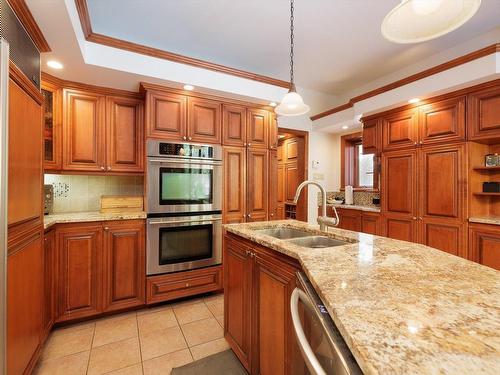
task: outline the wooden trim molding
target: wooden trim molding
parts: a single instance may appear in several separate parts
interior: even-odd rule
[[[9,77],[39,104],[41,105],[43,102],[43,97],[41,93],[19,68],[17,66],[11,59],[9,62]]]
[[[325,117],[352,107],[355,103],[375,96],[408,84],[436,74],[466,63],[500,51],[500,43],[496,43],[481,49],[459,57],[449,61],[396,81],[352,98],[346,103],[310,117],[312,121]]]
[[[42,82],[49,83],[57,87],[64,88],[74,89],[86,91],[91,91],[100,94],[109,96],[113,96],[128,97],[138,99],[142,99],[143,95],[138,92],[133,92],[125,90],[116,89],[98,86],[82,83],[71,81],[64,80],[51,75],[45,72],[41,72],[41,78]]]
[[[145,55],[196,67],[210,70],[239,77],[272,85],[289,89],[290,83],[286,81],[254,73],[202,60],[155,48],[93,32],[88,9],[87,0],[75,0],[76,7],[78,12],[83,33],[87,41]]]
[[[25,1],[26,0],[7,0],[11,7],[14,12],[24,27],[37,48],[40,52],[50,52],[51,50],[44,36],[36,22]]]

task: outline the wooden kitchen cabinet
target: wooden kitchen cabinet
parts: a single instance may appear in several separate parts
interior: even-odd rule
[[[186,96],[177,94],[152,91],[147,91],[146,96],[146,121],[147,137],[151,138],[175,141],[186,141],[187,125],[187,100]]]
[[[268,210],[269,220],[279,220],[278,213],[278,167],[277,150],[272,148],[269,152],[269,172],[268,195],[269,195],[268,202]]]
[[[451,254],[465,258],[467,257],[466,250],[466,238],[467,234],[466,225],[458,221],[440,218],[423,218],[419,220],[419,243],[447,252]]]
[[[496,85],[487,87],[468,95],[467,100],[468,105],[467,112],[467,119],[468,139],[472,141],[488,143],[500,143],[500,87],[497,83]]]
[[[229,234],[225,236],[224,271],[225,308],[224,327],[225,336],[231,347],[247,370],[252,374],[291,374],[294,370],[293,365],[295,356],[299,356],[292,325],[289,303],[292,292],[296,284],[296,273],[300,268],[299,264],[293,259],[256,245],[236,236]]]
[[[247,146],[254,148],[268,148],[269,144],[269,116],[268,111],[261,109],[249,108],[247,110]]]
[[[44,170],[62,170],[62,89],[53,84],[42,81],[41,90],[44,99],[43,108],[44,142]]]
[[[56,290],[55,286],[57,265],[56,262],[56,244],[55,231],[51,230],[44,234],[44,281],[43,288],[44,286],[43,320],[43,336],[47,337],[54,323],[56,316]]]
[[[384,213],[383,216],[383,232],[384,236],[395,239],[411,242],[418,242],[418,223],[416,217],[408,217],[407,215]]]
[[[445,143],[461,141],[465,141],[466,136],[465,121],[465,97],[460,97],[456,98],[452,98],[430,103],[419,107],[419,144],[426,144]]]
[[[84,91],[65,89],[63,103],[63,169],[77,171],[90,171],[94,172],[105,171],[106,167],[106,163],[105,146],[106,142],[105,129],[105,96]]]
[[[411,147],[418,144],[418,109],[414,108],[391,113],[386,115],[381,118],[382,128],[382,135],[383,149],[384,151],[404,148]]]
[[[358,210],[337,208],[337,212],[340,220],[338,228],[354,231],[361,232],[361,211]]]
[[[223,146],[223,153],[224,170],[223,203],[224,223],[240,223],[246,221],[246,200],[247,196],[246,181],[246,149],[241,147],[237,147]]]
[[[469,251],[468,258],[471,260],[500,271],[500,233],[499,226],[484,224],[469,223]]]
[[[268,162],[268,149],[257,149],[249,148],[247,152],[247,217],[248,221],[265,221],[268,217],[268,171],[269,167]]]
[[[58,256],[58,321],[64,321],[96,315],[102,311],[103,260],[102,241],[102,226],[96,223],[84,224],[78,224],[57,228]]]
[[[376,212],[361,212],[361,227],[360,231],[364,233],[375,235],[382,235],[381,221],[380,214]]]
[[[103,311],[110,311],[143,305],[145,302],[145,234],[144,221],[140,220],[136,221],[130,220],[122,221],[103,222],[104,236],[104,257],[103,261],[104,265],[103,296]]]
[[[143,101],[138,99],[112,96],[106,98],[107,103],[106,138],[106,170],[117,172],[142,172],[144,168],[144,146],[143,123]]]
[[[242,106],[223,104],[223,111],[222,134],[222,141],[223,145],[232,146],[245,147],[247,142],[247,125],[246,108]]]
[[[277,117],[275,113],[270,112],[269,115],[270,116],[269,121],[269,148],[272,149],[276,150],[278,147],[279,136],[278,131],[278,122]]]
[[[363,154],[380,154],[382,147],[382,137],[381,124],[378,118],[374,119],[371,119],[364,122],[363,125],[362,140]]]
[[[221,103],[217,101],[192,97],[188,97],[187,132],[187,137],[188,141],[198,143],[221,143]]]

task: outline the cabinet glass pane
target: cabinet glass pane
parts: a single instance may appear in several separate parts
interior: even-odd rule
[[[47,90],[41,89],[44,100],[43,110],[44,112],[44,161],[54,161],[54,127],[53,110],[54,106],[53,104],[54,96],[53,92]]]

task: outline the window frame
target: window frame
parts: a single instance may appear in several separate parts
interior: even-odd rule
[[[357,151],[357,146],[362,144],[362,135],[361,131],[356,133],[348,134],[341,137],[341,190],[344,190],[346,185],[351,185],[355,191],[360,191],[379,192],[379,159],[377,155],[373,154],[374,161],[373,172],[373,187],[359,186],[359,175],[358,173],[359,159]]]

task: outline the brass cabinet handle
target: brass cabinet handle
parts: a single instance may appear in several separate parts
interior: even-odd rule
[[[108,166],[107,169],[108,171],[111,170],[111,166]]]
[[[107,231],[109,230],[109,227],[104,227],[104,230]]]
[[[188,137],[188,140],[191,141],[192,139],[192,137]]]
[[[104,168],[106,167],[102,166],[99,168],[104,171],[106,169]]]
[[[183,136],[183,140],[187,140],[187,137],[185,136]]]
[[[251,145],[251,143],[248,143],[249,148]]]

